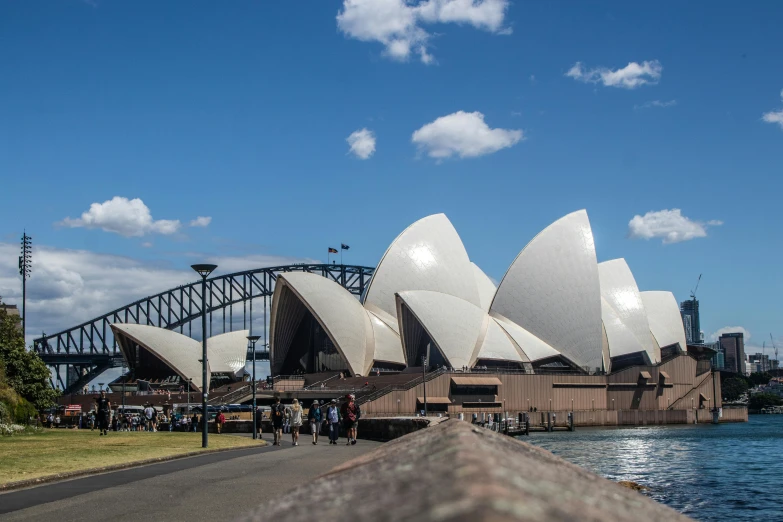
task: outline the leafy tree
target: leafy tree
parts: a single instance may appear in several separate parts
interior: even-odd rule
[[[751,396],[749,402],[749,409],[758,410],[766,407],[783,405],[783,398],[780,397],[772,393],[758,393]]]
[[[6,382],[17,394],[40,410],[51,406],[59,394],[49,384],[50,371],[36,352],[26,349],[23,334],[19,328],[17,319],[11,316],[4,310],[0,308],[0,368],[4,373]]]
[[[772,378],[771,374],[767,372],[759,373],[760,372],[755,372],[750,374],[749,379],[750,385],[753,386],[763,385],[767,385]]]
[[[723,398],[724,401],[736,401],[746,394],[749,388],[745,379],[740,377],[732,377],[725,380],[721,385]]]

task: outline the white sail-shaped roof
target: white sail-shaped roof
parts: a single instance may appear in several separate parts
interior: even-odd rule
[[[673,294],[667,291],[643,291],[641,296],[646,312],[650,329],[660,347],[665,347],[678,343],[681,350],[687,350],[687,344],[682,320],[677,302]]]
[[[192,384],[198,391],[202,391],[202,366],[199,362],[202,358],[202,343],[175,331],[152,326],[122,323],[116,323],[111,325],[114,336],[119,342],[120,349],[124,352],[126,339],[130,339],[150,352],[167,365],[185,381],[192,380]],[[212,370],[208,355],[208,377],[207,388],[209,385],[209,378]],[[209,354],[209,338],[207,344]],[[124,353],[127,359],[129,354]]]
[[[660,361],[660,351],[656,349],[650,330],[644,305],[633,274],[624,259],[615,259],[598,264],[601,292],[601,296],[612,309],[617,317],[633,335],[637,339],[636,343],[627,341],[620,342],[618,336],[613,340],[613,331],[606,325],[610,354],[613,357],[631,354],[643,350],[647,353],[651,362],[656,363]],[[606,324],[606,314],[603,321]]]
[[[409,309],[448,362],[451,367],[473,366],[477,358],[478,350],[477,342],[481,331],[486,313],[474,304],[449,294],[431,291],[420,290],[398,292],[398,306],[405,306]],[[408,366],[416,365],[411,361]],[[400,328],[404,331],[404,324]]]
[[[278,275],[273,299],[271,329],[271,355],[273,359],[286,356],[283,352],[288,347],[276,346],[275,326],[280,320],[280,295],[287,286],[316,319],[347,364],[353,374],[366,375],[372,364],[374,347],[371,323],[367,313],[357,299],[342,286],[322,276],[305,272],[287,272]]]
[[[463,244],[452,224],[444,214],[436,214],[424,218],[414,223],[402,232],[389,247],[375,270],[364,297],[364,304],[372,311],[374,306],[396,318],[396,307],[395,294],[404,291],[429,290],[447,294],[460,298],[476,306],[481,306],[473,270]]]
[[[563,217],[539,233],[519,254],[506,273],[497,291],[490,310],[505,317],[562,354],[575,364],[592,369],[602,367],[602,343],[600,285],[593,237],[586,211],[581,210]],[[532,355],[523,347],[532,360]]]
[[[558,356],[561,354],[558,351],[539,338],[513,322],[499,314],[493,312],[491,316],[497,323],[516,344],[529,360],[533,362]]]
[[[248,348],[248,342],[247,337],[249,333],[248,329],[239,331],[229,332],[211,337],[207,341],[208,358],[211,371],[217,373],[226,373],[239,374],[239,372],[244,371]]]
[[[526,355],[520,350],[516,344],[494,318],[487,316],[486,317],[486,328],[482,342],[478,354],[478,359],[482,359],[520,362],[518,363],[530,362]]]
[[[610,304],[602,297],[602,310],[603,322],[607,338],[610,357],[616,357],[646,351],[639,341]]]
[[[480,306],[483,310],[488,312],[496,291],[496,287],[490,279],[475,263],[471,262],[476,282],[478,293]]]
[[[374,361],[387,362],[404,365],[405,359],[402,347],[400,336],[374,313],[367,311],[372,327],[374,338],[374,345],[375,349],[373,357]]]

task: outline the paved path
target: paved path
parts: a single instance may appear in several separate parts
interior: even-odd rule
[[[328,439],[322,437],[318,446],[313,446],[305,435],[297,447],[291,447],[290,436],[284,436],[283,446],[237,450],[183,459],[0,494],[0,521],[45,520],[67,521],[91,519],[119,521],[162,520],[195,522],[202,521],[231,520],[247,512],[272,495],[280,495],[346,461],[378,447],[380,443],[361,440],[354,446],[346,446],[344,437],[338,446],[328,445]]]

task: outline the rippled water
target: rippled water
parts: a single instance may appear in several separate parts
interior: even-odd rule
[[[752,415],[748,423],[659,426],[627,428],[582,428],[573,433],[537,433],[521,439],[542,447],[565,459],[615,481],[629,480],[650,487],[649,496],[697,520],[770,521],[783,521],[783,491],[780,487],[783,471],[780,459],[783,454],[783,415]]]

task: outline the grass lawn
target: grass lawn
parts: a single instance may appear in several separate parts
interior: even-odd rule
[[[155,458],[201,451],[201,433],[163,432],[154,433],[142,432],[110,432],[108,436],[99,436],[99,431],[62,429],[56,429],[37,434],[0,437],[0,484],[41,477],[49,475],[145,460]],[[209,434],[209,449],[245,447],[264,444],[249,437]]]

